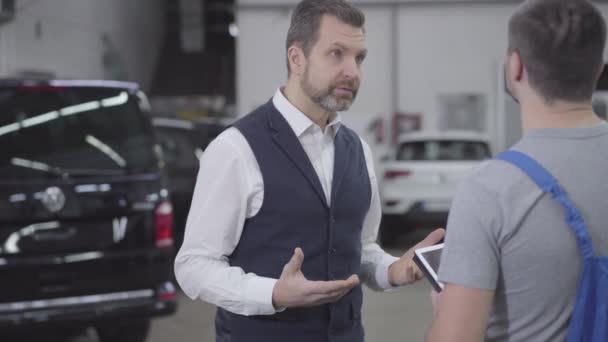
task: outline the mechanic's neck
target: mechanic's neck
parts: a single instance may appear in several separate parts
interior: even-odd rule
[[[593,111],[591,101],[581,102],[577,102],[555,101],[548,104],[539,97],[529,97],[521,102],[522,120],[523,130],[524,134],[532,130],[547,128],[578,128],[591,127],[603,122]]]
[[[285,87],[284,86],[281,90],[288,101],[304,114],[324,131],[327,126],[335,117],[337,113],[328,111],[322,108],[316,103],[310,99],[310,98],[303,90],[295,79],[290,79]]]

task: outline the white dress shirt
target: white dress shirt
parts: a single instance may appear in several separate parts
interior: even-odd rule
[[[242,268],[229,266],[228,256],[235,250],[241,236],[245,220],[256,215],[261,208],[264,196],[264,185],[259,165],[245,137],[233,126],[221,134],[210,144],[200,159],[200,167],[185,231],[184,241],[175,261],[175,271],[178,282],[186,295],[193,299],[200,299],[237,314],[246,315],[268,315],[276,313],[272,303],[272,291],[277,280],[244,272]],[[273,98],[273,104],[284,117],[299,139],[317,174],[329,204],[334,164],[334,138],[341,125],[340,117],[336,116],[324,131],[288,101],[279,88]],[[361,139],[363,147],[372,190],[371,204],[363,225],[361,240],[362,244],[361,280],[374,290],[386,290],[391,288],[388,279],[388,267],[397,259],[384,252],[375,242],[381,217],[381,207],[371,151],[367,144]]]

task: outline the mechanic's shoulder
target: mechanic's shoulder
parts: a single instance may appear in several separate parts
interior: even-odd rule
[[[464,182],[475,187],[477,187],[481,190],[496,195],[508,191],[521,184],[523,179],[526,177],[518,168],[504,161],[496,159],[489,159],[482,162],[469,173]]]

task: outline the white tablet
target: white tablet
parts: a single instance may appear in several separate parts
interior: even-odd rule
[[[431,246],[422,248],[415,250],[414,262],[416,263],[436,291],[440,293],[443,288],[443,284],[439,282],[438,277],[438,273],[441,257],[441,255],[444,245],[443,243]]]

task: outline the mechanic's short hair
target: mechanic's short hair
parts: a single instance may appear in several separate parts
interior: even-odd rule
[[[528,75],[531,86],[549,103],[556,100],[577,101],[589,101],[596,87],[599,74],[603,65],[603,55],[606,38],[606,23],[598,9],[587,0],[526,0],[509,19],[509,52],[518,51]]]

